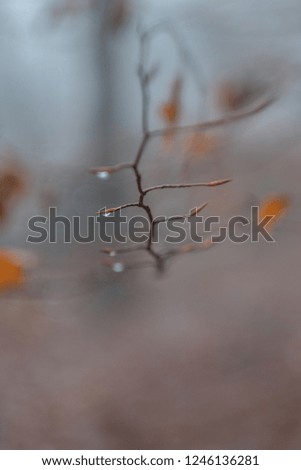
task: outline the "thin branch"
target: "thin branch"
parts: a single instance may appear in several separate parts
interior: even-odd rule
[[[111,174],[126,169],[133,169],[138,165],[143,155],[149,140],[156,137],[163,137],[172,133],[183,133],[203,130],[211,128],[223,126],[252,116],[262,111],[276,101],[275,98],[271,98],[266,100],[250,110],[223,117],[216,120],[183,126],[175,126],[161,129],[157,129],[149,131],[144,135],[133,163],[123,163],[112,166],[104,166],[91,168],[90,171],[93,174],[103,173],[102,172]]]
[[[181,216],[173,216],[166,219],[155,219],[150,206],[145,202],[145,198],[148,193],[158,190],[203,187],[214,187],[229,183],[231,179],[225,179],[208,182],[194,183],[164,184],[143,188],[142,175],[140,168],[140,163],[145,153],[146,148],[151,139],[177,133],[183,133],[202,130],[215,127],[224,126],[257,114],[262,111],[274,102],[274,98],[268,99],[251,109],[214,120],[190,125],[176,126],[160,129],[149,130],[149,118],[150,96],[149,88],[151,79],[154,75],[154,69],[146,71],[146,63],[149,51],[151,39],[155,32],[160,30],[168,32],[175,40],[180,54],[184,61],[194,72],[195,78],[199,80],[192,58],[184,48],[175,31],[170,25],[157,25],[144,32],[138,31],[140,40],[139,63],[137,69],[142,99],[142,138],[135,157],[132,163],[123,163],[112,166],[103,166],[90,169],[92,173],[104,178],[110,174],[127,169],[133,170],[139,195],[139,202],[125,204],[115,208],[101,210],[96,214],[103,215],[108,215],[129,207],[138,207],[144,210],[150,223],[150,228],[146,244],[123,247],[116,249],[106,249],[102,251],[112,257],[118,254],[141,250],[148,252],[155,262],[158,270],[163,270],[166,261],[171,257],[202,249],[209,249],[212,245],[211,240],[207,240],[201,244],[192,243],[168,250],[163,253],[156,252],[153,245],[154,231],[157,224],[165,220],[181,220],[196,216],[208,204],[206,203],[194,209],[188,214]],[[108,265],[114,266],[113,260]]]
[[[94,167],[89,170],[90,172],[91,173],[95,175],[104,173],[104,174],[108,173],[109,174],[115,173],[125,169],[132,169],[133,165],[132,163],[123,163],[112,166],[108,166]]]
[[[163,217],[161,218],[157,218],[154,220],[154,224],[157,224],[172,221],[183,220],[187,220],[191,218],[196,216],[198,214],[206,207],[207,207],[208,203],[207,202],[194,209],[187,214],[175,216],[167,217],[168,218]]]
[[[126,208],[133,207],[139,207],[139,203],[129,203],[113,208],[105,209],[101,210],[96,213],[98,215],[108,215],[119,211]]]
[[[132,165],[133,169],[137,168],[140,161],[142,157],[148,143],[150,137],[149,133],[146,133],[143,137],[143,138],[139,147],[137,153],[136,157]]]
[[[255,107],[249,110],[239,113],[234,114],[220,118],[216,120],[199,123],[190,125],[178,126],[172,126],[167,128],[161,129],[156,129],[149,132],[149,137],[161,137],[167,135],[171,133],[184,133],[188,132],[204,130],[210,128],[224,126],[232,123],[236,121],[241,120],[254,115],[262,111],[266,108],[270,106],[274,101],[275,103],[275,98],[270,98],[261,103]]]
[[[204,73],[200,74],[198,67],[196,65],[194,58],[190,52],[188,48],[185,47],[183,39],[179,33],[169,21],[163,21],[156,24],[146,30],[143,34],[142,38],[151,41],[154,36],[160,32],[169,35],[175,44],[180,57],[183,62],[191,72],[193,80],[195,81],[196,88],[202,92],[204,103],[199,107],[205,111],[207,105],[206,101],[207,91],[207,86]]]
[[[231,182],[231,179],[222,179],[224,180],[219,180],[206,183],[200,182],[202,183],[197,183],[175,184],[166,184],[158,185],[151,187],[148,188],[144,190],[144,195],[145,195],[150,192],[157,190],[166,189],[180,189],[184,188],[203,187],[214,187],[218,186]]]

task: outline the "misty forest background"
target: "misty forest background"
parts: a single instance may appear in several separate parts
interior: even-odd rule
[[[0,222],[0,448],[5,449],[232,449],[299,449],[301,444],[301,346],[300,298],[301,109],[301,7],[297,0],[209,0],[12,0],[0,3]],[[145,255],[137,254],[126,258],[124,273],[112,272],[98,243],[87,245],[57,243],[30,246],[26,243],[28,219],[55,205],[62,215],[92,216],[100,207],[118,205],[131,200],[136,193],[132,174],[122,171],[103,181],[88,173],[91,167],[126,162],[134,157],[141,138],[141,96],[137,75],[139,47],[137,23],[144,29],[160,23],[172,25],[194,61],[192,70],[181,58],[177,45],[164,31],[154,35],[149,61],[158,67],[151,86],[150,120],[152,127],[162,127],[174,119],[166,107],[175,78],[181,77],[182,89],[177,124],[189,124],[240,112],[273,95],[274,102],[259,113],[226,126],[219,127],[197,140],[158,139],[148,147],[143,164],[143,181],[150,184],[187,180],[191,182],[231,178],[233,182],[218,188],[197,188],[153,195],[151,200],[157,215],[182,213],[208,200],[205,215],[221,215],[223,221],[236,214],[248,215],[250,206],[284,198],[290,204],[273,228],[275,244],[234,244],[228,241],[210,250],[174,258],[164,275],[158,275],[154,269],[126,269],[127,264]],[[9,287],[4,276],[12,277]]]

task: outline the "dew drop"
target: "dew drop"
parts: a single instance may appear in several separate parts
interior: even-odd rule
[[[96,174],[96,175],[99,179],[106,180],[110,177],[110,173],[106,171],[101,171]]]
[[[119,273],[123,272],[125,268],[124,264],[123,264],[119,262],[115,263],[114,264],[112,267],[112,270],[117,273]]]

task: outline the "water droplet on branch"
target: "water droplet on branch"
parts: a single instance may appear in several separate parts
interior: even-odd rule
[[[99,179],[105,180],[109,179],[110,175],[111,174],[107,171],[99,171],[101,172],[97,172],[96,175]]]
[[[112,267],[112,270],[117,273],[119,273],[123,272],[125,268],[124,264],[123,264],[119,262],[115,263],[114,264]]]

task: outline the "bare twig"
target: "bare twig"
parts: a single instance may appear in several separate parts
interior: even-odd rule
[[[154,224],[158,224],[164,222],[182,220],[187,220],[191,218],[196,216],[198,214],[206,207],[207,207],[208,203],[205,203],[200,206],[194,209],[187,214],[175,216],[167,217],[157,218],[154,220]]]
[[[147,146],[152,139],[175,133],[182,133],[207,129],[227,125],[239,120],[255,115],[270,105],[275,99],[268,99],[251,109],[214,120],[185,126],[171,126],[167,128],[149,130],[149,115],[150,95],[149,88],[152,71],[146,71],[146,65],[150,44],[150,40],[155,32],[163,29],[168,31],[175,39],[181,55],[185,63],[189,65],[194,71],[196,80],[200,83],[193,61],[178,39],[175,30],[170,26],[161,26],[157,25],[144,32],[138,31],[140,42],[139,62],[137,70],[142,99],[142,138],[133,162],[118,164],[114,166],[105,166],[92,168],[91,172],[102,177],[127,169],[131,170],[134,174],[139,196],[138,202],[125,204],[115,208],[100,210],[98,214],[108,215],[129,207],[138,207],[144,210],[149,221],[150,228],[146,243],[127,247],[105,249],[103,252],[111,256],[145,249],[154,260],[158,270],[162,270],[167,260],[172,257],[202,249],[207,249],[212,246],[212,242],[208,240],[201,244],[188,244],[160,253],[155,250],[153,242],[155,227],[164,220],[181,220],[196,216],[200,211],[206,207],[207,203],[196,208],[188,214],[180,216],[174,216],[166,219],[154,218],[152,210],[145,198],[148,193],[159,190],[168,189],[178,189],[198,187],[216,187],[228,183],[231,179],[225,179],[207,182],[194,183],[162,184],[146,188],[143,187],[142,176],[140,164]]]
[[[206,183],[201,183],[203,182],[197,183],[177,184],[166,184],[158,185],[144,189],[144,194],[145,195],[150,192],[163,189],[180,189],[184,188],[203,187],[213,187],[222,185],[227,183],[231,181],[231,179],[225,179],[223,180],[219,180]]]
[[[139,203],[128,203],[114,208],[104,209],[97,212],[97,215],[109,215],[119,211],[126,208],[133,207],[139,207]]]
[[[170,132],[175,133],[183,133],[208,129],[223,126],[228,125],[232,123],[252,116],[262,111],[269,106],[276,100],[272,97],[267,99],[256,106],[252,108],[239,113],[231,114],[215,120],[195,124],[184,126],[172,126],[167,128],[161,129],[156,129],[149,132],[149,137],[161,137],[165,135],[169,135]]]
[[[132,164],[130,163],[123,163],[121,164],[120,164],[112,166],[107,166],[95,167],[90,169],[90,172],[95,175],[104,174],[110,174],[118,172],[125,169],[132,169]]]

